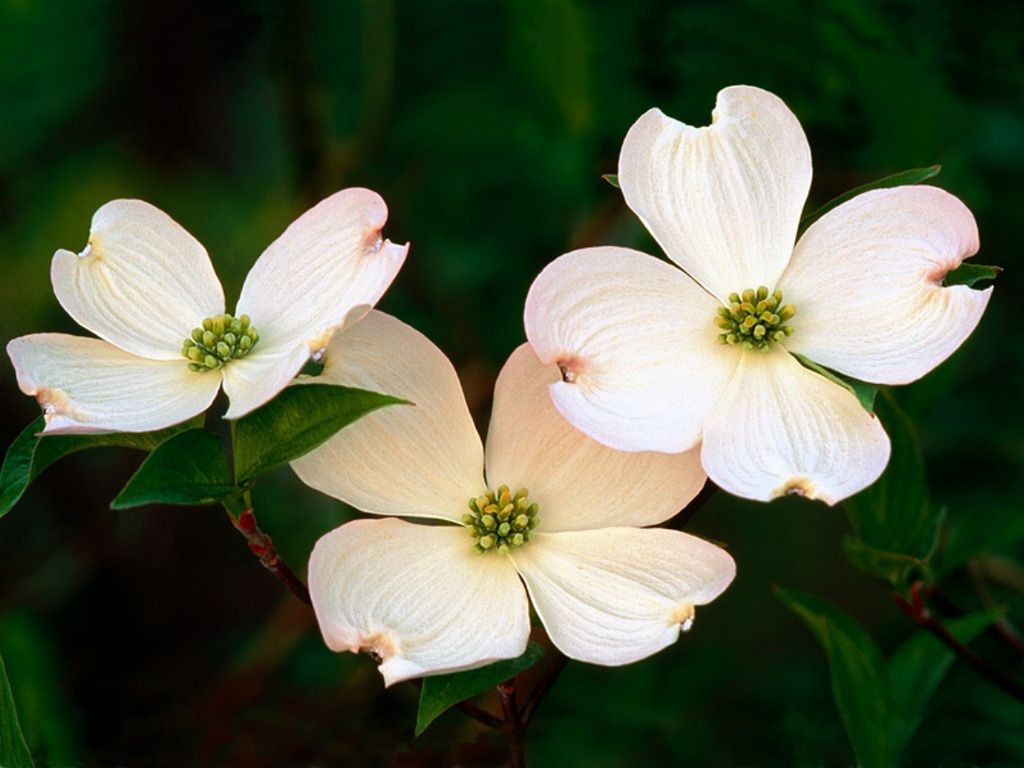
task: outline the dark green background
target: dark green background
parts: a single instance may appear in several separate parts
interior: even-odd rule
[[[600,173],[614,172],[619,145],[630,123],[651,105],[693,124],[706,124],[718,89],[742,82],[779,93],[803,122],[815,160],[811,205],[887,173],[940,161],[938,184],[962,197],[979,219],[982,262],[1007,267],[980,328],[950,363],[896,395],[919,425],[935,502],[947,506],[951,530],[985,539],[1021,517],[1024,485],[1020,245],[1024,199],[1024,15],[1018,2],[747,0],[739,3],[551,0],[399,2],[42,2],[1,0],[0,13],[0,339],[45,330],[79,332],[52,297],[47,268],[55,248],[83,248],[93,210],[113,197],[142,197],[167,211],[206,244],[232,304],[247,270],[265,246],[304,208],[336,189],[360,184],[381,192],[392,211],[385,236],[413,243],[408,262],[380,306],[426,332],[457,363],[474,413],[484,421],[495,372],[523,336],[521,310],[531,278],[556,255],[583,245],[622,244],[658,251]],[[71,457],[49,471],[0,525],[0,641],[28,738],[41,765],[481,765],[503,759],[502,744],[453,712],[414,742],[415,689],[409,684],[385,691],[370,659],[329,654],[304,609],[261,569],[217,508],[146,508],[113,514],[107,505],[139,460],[127,452],[104,450]],[[849,528],[841,510],[799,500],[753,505],[719,494],[687,528],[727,544],[740,567],[734,587],[700,614],[693,633],[651,660],[618,670],[572,664],[541,709],[527,743],[532,766],[850,765],[854,759],[831,698],[825,659],[800,621],[771,592],[774,583],[823,595],[861,619],[886,650],[913,630],[881,585],[846,564],[838,541]],[[1024,709],[958,664],[946,679],[906,757],[911,765],[1024,764]],[[288,559],[300,570],[315,538],[350,515],[340,504],[304,489],[286,469],[256,489],[257,514]],[[980,607],[985,588],[1022,618],[1020,595],[979,580],[974,566],[949,573],[944,588],[966,608]],[[4,360],[0,379],[3,445],[38,413]],[[1021,580],[1021,542],[1007,533],[986,558]],[[1022,673],[1020,659],[985,637],[975,647],[1012,675]]]

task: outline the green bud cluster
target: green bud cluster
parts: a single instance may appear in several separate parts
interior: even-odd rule
[[[462,521],[476,542],[474,548],[479,554],[493,550],[505,554],[530,540],[532,530],[536,527],[539,504],[529,502],[527,489],[521,489],[513,495],[507,485],[502,485],[497,490],[469,500],[470,513],[463,515]]]
[[[766,285],[729,295],[729,307],[719,307],[715,322],[724,332],[718,335],[722,344],[739,345],[748,350],[768,351],[772,343],[780,342],[793,333],[793,329],[784,323],[795,315],[797,309],[791,304],[782,305],[783,293],[777,290],[770,294]]]
[[[193,329],[189,337],[184,340],[181,353],[189,361],[188,368],[195,372],[203,372],[220,368],[230,361],[246,356],[259,340],[259,334],[251,324],[249,316],[244,314],[236,319],[230,314],[220,314],[204,319],[200,327]]]

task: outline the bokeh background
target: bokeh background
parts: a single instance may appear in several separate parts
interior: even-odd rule
[[[979,219],[982,262],[1006,267],[981,327],[952,361],[895,396],[919,426],[934,500],[946,508],[949,530],[981,547],[945,577],[945,591],[967,608],[1004,601],[1021,621],[1024,460],[1021,217],[1024,204],[1024,9],[1018,2],[745,0],[736,3],[560,0],[118,1],[1,0],[0,10],[0,339],[43,330],[78,332],[52,296],[47,267],[55,248],[83,248],[93,210],[113,197],[142,197],[169,212],[207,246],[232,305],[250,263],[298,213],[333,190],[356,185],[378,189],[391,208],[385,236],[413,244],[407,265],[380,305],[437,341],[459,368],[475,416],[485,426],[492,382],[506,355],[524,339],[520,312],[531,279],[551,258],[583,244],[622,244],[659,252],[601,174],[615,171],[618,147],[630,123],[651,105],[696,125],[707,123],[717,90],[734,83],[757,84],[781,95],[804,123],[815,159],[811,205],[887,173],[940,162],[939,184],[963,198]],[[327,652],[306,610],[260,567],[218,508],[153,507],[114,513],[107,506],[141,456],[106,448],[76,455],[54,465],[0,524],[0,642],[28,739],[41,765],[105,766],[486,765],[503,761],[502,742],[455,711],[413,740],[416,689],[407,683],[385,691],[370,659]],[[757,506],[718,494],[687,523],[687,530],[726,543],[740,566],[737,580],[676,646],[645,662],[616,670],[571,664],[543,705],[529,734],[528,755],[534,766],[737,765],[850,765],[854,758],[830,694],[827,661],[804,626],[771,592],[775,583],[824,596],[856,616],[887,651],[914,630],[882,585],[847,564],[839,543],[850,527],[841,510],[799,500]],[[958,664],[943,683],[905,757],[909,765],[1024,764],[1024,708]],[[300,573],[314,539],[354,513],[304,488],[286,468],[256,488],[260,522]],[[0,363],[0,437],[5,446],[38,413]],[[1009,674],[1021,674],[1021,660],[988,635],[974,646]]]

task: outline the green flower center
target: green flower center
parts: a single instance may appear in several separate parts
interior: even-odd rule
[[[182,344],[182,354],[189,362],[188,366],[190,370],[200,373],[221,368],[231,360],[241,358],[247,355],[259,340],[259,334],[251,324],[249,316],[243,314],[238,319],[229,314],[220,314],[204,319],[200,327],[194,328]]]
[[[729,306],[718,308],[715,324],[724,331],[719,336],[720,343],[734,345],[739,344],[745,349],[767,352],[773,343],[781,342],[794,331],[785,323],[795,315],[797,309],[791,304],[782,305],[783,295],[779,289],[770,294],[766,285],[729,295]]]
[[[469,500],[470,513],[463,515],[462,521],[475,541],[474,549],[479,553],[495,551],[505,554],[530,540],[532,530],[537,526],[539,505],[529,502],[527,489],[521,489],[513,495],[507,485],[502,485],[497,490]]]

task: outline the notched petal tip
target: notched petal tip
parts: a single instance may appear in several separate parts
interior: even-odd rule
[[[418,676],[422,672],[401,657],[401,647],[398,639],[392,631],[384,629],[374,632],[355,635],[347,633],[325,638],[326,645],[334,652],[347,652],[368,655],[377,666],[384,679],[385,687]]]
[[[583,360],[579,357],[575,355],[566,355],[558,357],[555,361],[560,371],[562,381],[569,384],[573,384],[577,382],[579,378],[586,370],[586,366]]]
[[[56,389],[41,387],[26,393],[35,397],[41,408],[47,422],[51,421],[54,416],[59,415],[66,415],[71,413],[71,401],[63,391]]]
[[[789,479],[771,493],[771,500],[786,496],[792,496],[821,501],[829,506],[833,506],[838,500],[831,494],[818,488],[809,478],[802,476],[796,476]]]
[[[355,652],[368,654],[378,665],[382,664],[399,653],[399,649],[396,640],[392,634],[383,631],[359,637]]]
[[[692,629],[695,619],[695,608],[692,604],[687,602],[679,605],[671,615],[669,622],[669,626],[679,625],[682,632],[688,632]]]

